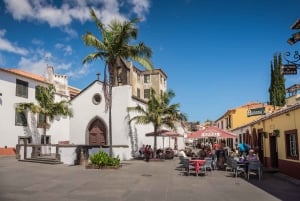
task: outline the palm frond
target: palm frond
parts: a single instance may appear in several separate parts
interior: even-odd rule
[[[152,70],[153,69],[153,65],[151,61],[150,60],[146,58],[136,57],[131,57],[132,59],[140,64],[148,70]]]
[[[83,41],[86,46],[92,46],[98,49],[99,50],[106,49],[106,45],[95,36],[92,33],[88,32],[82,36]]]
[[[106,57],[105,53],[103,52],[93,52],[95,53],[91,53],[84,58],[82,62],[83,64],[91,62],[95,60],[95,59],[99,59],[99,58],[101,59]]]
[[[105,25],[100,21],[96,15],[94,10],[92,9],[90,9],[90,15],[92,19],[95,23],[97,27],[100,32],[100,33],[104,34],[102,33],[106,32]]]

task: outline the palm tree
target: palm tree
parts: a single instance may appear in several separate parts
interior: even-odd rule
[[[28,110],[35,114],[36,113],[38,113],[42,115],[43,119],[42,126],[43,130],[43,134],[46,135],[46,131],[49,126],[48,120],[52,122],[57,115],[62,115],[71,117],[73,116],[73,112],[72,111],[69,107],[70,103],[66,101],[55,102],[55,93],[56,91],[54,86],[50,85],[47,87],[42,86],[38,85],[37,87],[36,85],[36,93],[35,97],[38,102],[38,106],[33,103],[19,103],[16,108],[18,112],[22,112]]]
[[[105,98],[106,112],[108,109],[109,115],[109,138],[110,144],[109,155],[112,156],[112,119],[111,115],[112,105],[112,87],[116,85],[116,72],[121,60],[123,59],[127,60],[130,59],[139,63],[148,70],[154,69],[150,60],[153,51],[142,42],[136,45],[130,45],[131,40],[135,40],[137,37],[138,29],[133,26],[140,20],[138,18],[128,21],[121,22],[116,20],[114,20],[106,27],[97,17],[94,11],[91,8],[90,12],[91,16],[100,32],[101,39],[98,39],[96,36],[89,32],[83,35],[83,39],[85,46],[95,47],[95,52],[88,54],[83,60],[83,64],[93,61],[97,59],[103,60],[105,64],[104,71],[104,79],[103,90]],[[107,82],[106,73],[108,68],[109,79]],[[107,84],[108,86],[108,93],[107,90]]]
[[[171,104],[171,100],[175,95],[174,91],[169,90],[161,95],[157,96],[154,89],[151,89],[150,99],[148,100],[146,109],[139,105],[132,107],[128,107],[127,110],[129,112],[135,112],[141,115],[135,116],[129,120],[130,124],[133,120],[137,124],[152,124],[154,128],[154,153],[156,153],[157,147],[157,138],[160,129],[164,126],[168,127],[176,131],[176,127],[175,123],[179,121],[187,121],[187,116],[179,111],[180,103]]]

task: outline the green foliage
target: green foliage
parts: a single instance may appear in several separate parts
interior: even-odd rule
[[[50,125],[47,120],[53,121],[56,115],[62,115],[72,117],[73,113],[70,107],[69,108],[70,104],[68,101],[63,100],[59,102],[55,102],[55,93],[56,91],[54,85],[48,85],[47,87],[43,86],[37,85],[35,91],[36,89],[35,97],[38,103],[37,105],[33,103],[19,103],[16,109],[17,109],[18,112],[22,112],[28,110],[32,112],[33,113],[39,113],[43,115],[44,117],[44,122],[42,123],[44,130],[44,135],[46,135],[46,130]]]
[[[101,21],[96,15],[93,9],[91,9],[90,14],[92,19],[95,23],[100,33],[100,38],[90,32],[88,32],[82,36],[83,41],[86,46],[91,47],[96,50],[89,54],[82,60],[83,64],[94,61],[98,59],[104,61],[104,72],[103,89],[105,100],[105,107],[109,112],[109,142],[112,146],[112,122],[111,118],[112,100],[112,87],[117,84],[117,76],[116,72],[119,65],[123,59],[127,60],[129,59],[138,63],[144,67],[148,70],[153,69],[153,65],[150,59],[152,55],[152,51],[150,47],[146,46],[142,41],[137,44],[132,44],[132,41],[136,40],[138,32],[138,29],[134,26],[140,19],[135,19],[128,21],[121,22],[116,20],[112,21],[108,26],[104,25]],[[110,146],[110,157],[112,154],[112,149]],[[109,80],[107,80],[107,73],[109,73]]]
[[[281,72],[282,61],[281,54],[277,54],[279,55],[274,55],[274,59],[272,64],[271,62],[271,81],[269,89],[269,101],[271,105],[278,106],[284,106],[285,102],[285,81],[284,76]]]
[[[152,124],[154,128],[154,132],[158,134],[158,130],[164,126],[176,130],[175,122],[187,121],[187,116],[179,111],[180,105],[179,103],[171,104],[171,99],[175,96],[175,92],[171,90],[159,95],[156,95],[155,89],[151,88],[150,98],[147,103],[147,108],[145,109],[139,105],[135,107],[128,107],[127,110],[129,112],[135,112],[139,114],[130,119],[129,122],[135,121],[136,124]],[[157,145],[157,134],[154,137],[154,153],[156,153]]]
[[[109,166],[118,166],[120,165],[120,161],[119,156],[115,157],[110,157],[107,153],[103,151],[99,151],[99,152],[94,154],[90,156],[90,159],[91,163],[98,166],[98,168]]]

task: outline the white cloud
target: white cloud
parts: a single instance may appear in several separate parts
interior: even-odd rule
[[[68,45],[64,48],[65,54],[66,55],[71,55],[72,53],[72,47],[69,45]]]
[[[73,29],[69,27],[64,27],[63,26],[62,31],[68,34],[71,38],[75,38],[78,37],[78,33]]]
[[[30,58],[21,57],[21,58],[18,64],[18,68],[22,69],[22,70],[30,72],[41,75],[44,75],[46,69],[47,63],[46,59],[39,59],[37,60]]]
[[[57,8],[51,6],[47,6],[40,9],[36,12],[36,18],[43,21],[47,22],[50,26],[51,27],[57,27],[69,25],[72,21],[72,19],[70,15],[69,16],[68,8],[57,9]]]
[[[139,17],[143,19],[144,20],[145,20],[145,16],[148,12],[150,7],[150,3],[149,0],[131,0],[131,2],[130,2],[133,6],[133,12],[137,14],[138,16]]]
[[[5,64],[5,60],[3,56],[2,55],[1,53],[0,55],[0,66],[4,66]]]
[[[75,69],[66,73],[67,76],[73,78],[73,79],[80,78],[83,76],[87,75],[90,71],[89,65],[83,65],[82,67]]]
[[[40,46],[44,44],[44,42],[40,40],[36,39],[32,39],[32,43],[35,45],[39,45]]]
[[[34,11],[31,5],[30,6],[30,1],[26,0],[21,1],[19,0],[4,0],[5,3],[8,10],[12,15],[14,19],[21,20],[22,20],[25,18],[30,18],[34,17]]]
[[[25,71],[26,71],[41,75],[44,75],[46,68],[48,65],[53,66],[58,73],[60,72],[58,71],[68,71],[71,69],[72,65],[71,63],[67,63],[59,62],[60,63],[54,62],[56,60],[49,54],[47,53],[43,56],[45,57],[40,57],[37,55],[34,56],[29,58],[28,56],[27,58],[23,57],[22,56],[18,64],[18,68],[22,69]]]
[[[55,48],[60,50],[64,51],[64,56],[71,55],[72,55],[72,53],[73,51],[71,46],[70,45],[66,45],[66,47],[64,44],[58,43],[54,45]]]
[[[63,48],[64,45],[60,43],[58,43],[53,46],[57,49],[59,49]]]
[[[6,31],[7,30],[3,29],[1,30],[0,31],[0,51],[4,51],[11,52],[17,54],[24,55],[28,54],[28,52],[25,48],[19,47],[16,45],[12,43],[8,40],[4,38],[3,38],[6,32]]]
[[[58,63],[60,64],[55,63],[57,64],[53,65],[57,71],[62,71],[60,70],[66,71],[71,69],[72,65],[71,63]]]
[[[73,20],[77,20],[83,23],[89,20],[91,20],[89,11],[92,7],[97,14],[98,17],[105,23],[109,23],[112,19],[116,19],[123,20],[127,19],[127,13],[122,14],[119,8],[128,6],[128,2],[134,8],[130,9],[134,13],[140,17],[145,18],[145,15],[148,13],[150,5],[149,0],[131,0],[127,1],[111,0],[89,0],[85,1],[81,0],[67,0],[60,5],[49,4],[47,0],[4,0],[6,7],[7,11],[12,15],[14,19],[19,20],[26,20],[30,21],[34,20],[40,22],[44,22],[48,23],[50,27],[66,27],[70,26]]]
[[[0,32],[0,37],[3,37],[5,35],[6,31],[6,29],[1,29]]]
[[[71,76],[74,78],[83,76],[84,75],[89,72],[89,70],[88,66],[81,67],[77,69],[73,66],[72,62],[67,62],[63,60],[60,58],[53,56],[52,53],[40,48],[31,51],[32,54],[27,56],[22,56],[20,60],[17,65],[17,67],[23,70],[37,74],[42,75],[46,74],[45,73],[46,67],[49,65],[54,67],[57,73],[66,75]],[[63,51],[65,55],[70,54],[72,54],[72,50],[71,46],[67,45],[64,45],[60,43],[56,43],[55,48],[56,48]]]

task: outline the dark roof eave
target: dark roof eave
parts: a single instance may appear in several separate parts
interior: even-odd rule
[[[300,18],[298,19],[297,19],[295,23],[291,26],[291,29],[300,29]]]

